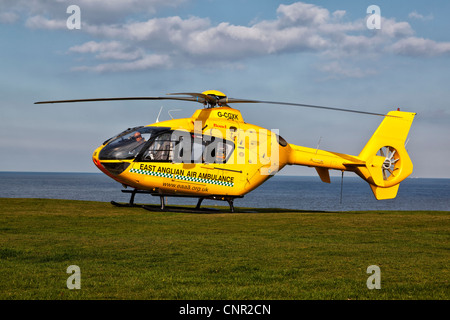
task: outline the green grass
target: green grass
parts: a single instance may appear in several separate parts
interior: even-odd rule
[[[258,299],[343,299],[449,299],[449,260],[450,212],[297,212],[286,210],[255,210],[251,213],[231,213],[223,212],[204,214],[162,212],[152,212],[138,208],[118,208],[106,203],[81,201],[30,199],[3,199],[0,204],[0,299]],[[69,265],[78,265],[81,270],[81,290],[69,290],[65,284],[70,275],[65,272]],[[372,264],[381,268],[381,290],[369,290],[365,284],[369,275],[365,271]]]

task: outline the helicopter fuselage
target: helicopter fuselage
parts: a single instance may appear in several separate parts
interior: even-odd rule
[[[298,165],[314,167],[323,182],[330,183],[329,170],[352,171],[368,182],[376,198],[380,200],[393,198],[397,194],[399,183],[412,173],[413,166],[404,146],[407,135],[415,114],[407,112],[395,111],[389,112],[366,145],[358,156],[350,155],[293,145],[288,143],[277,134],[277,130],[269,130],[244,122],[240,111],[226,106],[197,110],[191,118],[176,119],[129,129],[106,141],[94,151],[93,160],[96,166],[107,175],[126,186],[163,195],[173,195],[220,199],[231,199],[242,196],[256,188],[287,165]]]
[[[290,146],[275,132],[244,122],[240,111],[227,107],[208,108],[197,110],[191,118],[169,120],[141,127],[131,128],[110,139],[94,151],[93,160],[97,167],[107,175],[126,186],[141,190],[147,190],[167,195],[187,195],[197,197],[214,195],[219,196],[242,196],[257,187],[280,170],[287,164]],[[135,137],[139,135],[139,142]]]

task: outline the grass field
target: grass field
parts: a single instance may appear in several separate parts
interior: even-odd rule
[[[450,212],[297,212],[286,210],[252,210],[246,213],[233,213],[222,212],[203,214],[165,212],[152,212],[138,208],[118,208],[106,203],[84,201],[0,198],[0,299],[222,299],[265,299],[269,300],[340,299],[400,299],[441,300],[450,298],[448,266],[449,262]],[[68,290],[66,281],[70,275],[66,271],[69,265],[78,265],[81,271],[81,290]],[[366,283],[369,276],[366,268],[375,264],[381,269],[381,289],[368,290]]]

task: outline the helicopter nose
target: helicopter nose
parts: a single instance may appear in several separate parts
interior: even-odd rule
[[[109,174],[101,163],[98,157],[100,149],[103,148],[101,147],[103,146],[99,147],[93,152],[92,159],[95,165],[103,172],[108,175],[110,175]]]
[[[106,169],[100,161],[99,158],[99,151],[102,149],[103,145],[99,147],[93,152],[93,154],[92,159],[97,168],[105,174],[112,178],[115,178],[113,174]]]
[[[129,167],[130,163],[128,162],[117,160],[110,161],[104,162],[102,163],[99,158],[100,152],[103,148],[104,146],[102,145],[94,151],[92,158],[94,163],[102,172],[111,177],[114,178],[119,175],[123,172]]]
[[[93,157],[93,161],[96,166],[101,170],[102,170],[103,166],[101,164],[99,160]]]

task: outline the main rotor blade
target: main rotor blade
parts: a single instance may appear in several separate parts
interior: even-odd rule
[[[117,98],[100,98],[86,99],[64,100],[42,101],[36,102],[33,104],[43,104],[62,103],[85,102],[111,101],[126,100],[174,100],[191,101],[195,102],[199,101],[196,98],[192,97],[121,97]]]
[[[329,110],[349,112],[356,113],[373,115],[382,116],[387,116],[384,114],[376,113],[356,110],[339,108],[313,105],[305,104],[294,103],[282,102],[269,101],[255,100],[242,99],[228,98],[223,98],[219,100],[219,103],[259,103],[274,104],[283,105],[296,106],[314,108],[324,109]]]
[[[388,116],[388,115],[377,113],[348,109],[338,108],[296,103],[282,102],[258,100],[228,98],[226,97],[218,99],[212,96],[201,93],[169,93],[168,95],[187,95],[191,97],[129,97],[107,98],[80,99],[68,100],[63,100],[43,101],[35,102],[35,104],[71,103],[76,102],[88,102],[111,101],[140,100],[172,100],[198,102],[204,104],[208,103],[209,105],[213,106],[217,105],[224,106],[230,103],[260,103],[281,105],[296,106],[329,110],[348,112],[381,116]]]

